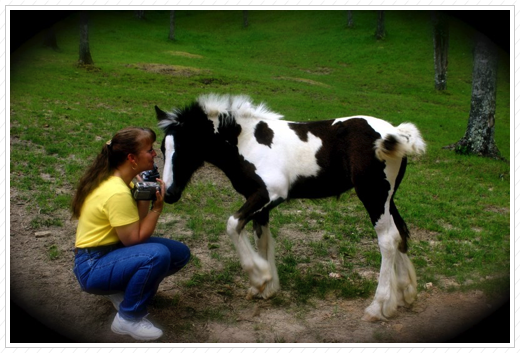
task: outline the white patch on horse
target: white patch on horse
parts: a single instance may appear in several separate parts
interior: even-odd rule
[[[172,163],[173,155],[175,151],[174,144],[174,140],[172,135],[167,135],[165,138],[165,151],[164,155],[165,157],[163,175],[163,180],[166,186],[166,191],[173,183],[173,168]]]
[[[291,185],[295,182],[298,177],[309,177],[316,176],[321,169],[317,162],[316,154],[322,146],[322,140],[309,132],[306,142],[302,141],[289,126],[288,122],[274,120],[264,121],[274,133],[273,141],[270,147],[259,143],[253,136],[255,127],[259,120],[255,119],[236,119],[243,129],[239,137],[238,142],[239,153],[256,168],[255,173],[259,175],[266,184],[271,202],[281,198],[286,199]]]

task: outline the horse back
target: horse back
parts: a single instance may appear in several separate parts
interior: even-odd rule
[[[372,173],[384,170],[384,164],[376,158],[374,147],[375,141],[381,138],[380,134],[371,127],[365,119],[359,118],[353,118],[343,121],[341,119],[320,121],[307,123],[289,123],[290,127],[302,141],[306,141],[311,134],[321,140],[322,145],[314,157],[319,167],[319,171],[315,175],[307,177],[298,177],[290,187],[289,198],[321,198],[339,195],[354,187],[353,173]]]

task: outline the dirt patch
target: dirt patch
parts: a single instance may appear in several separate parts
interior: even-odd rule
[[[204,56],[189,53],[185,52],[177,51],[168,51],[167,53],[174,56],[178,56],[197,59],[202,59],[203,57]]]
[[[304,304],[291,300],[290,293],[282,288],[275,298],[268,300],[245,300],[248,284],[245,276],[237,277],[232,284],[213,287],[203,291],[183,284],[196,274],[213,269],[217,271],[224,261],[213,257],[208,246],[192,247],[192,252],[202,264],[198,267],[191,264],[174,276],[164,280],[150,308],[150,318],[166,332],[157,342],[162,343],[411,343],[431,343],[447,341],[497,309],[504,302],[503,298],[490,298],[478,291],[447,293],[432,285],[420,292],[416,301],[410,308],[400,308],[396,316],[387,322],[368,323],[361,320],[364,308],[370,303],[371,298],[342,299],[331,294],[322,299],[315,298]],[[64,210],[53,216],[63,221],[63,226],[50,226],[36,230],[31,228],[29,221],[38,215],[29,196],[11,189],[10,236],[10,287],[12,300],[44,324],[75,342],[94,343],[132,343],[137,341],[127,336],[120,336],[111,332],[110,325],[116,313],[110,302],[103,297],[82,292],[72,272],[74,242],[76,221],[71,221]],[[210,165],[206,165],[194,177],[193,182],[210,182],[222,187],[231,185],[223,173]],[[304,242],[321,240],[322,234],[308,234],[304,237],[289,225],[280,230],[281,235],[303,245],[294,251],[307,251]],[[172,214],[165,214],[160,220],[161,224],[174,224],[177,236],[192,236],[185,219]],[[238,264],[238,258],[229,238],[224,235],[219,239],[220,253]],[[436,235],[414,231],[421,240],[434,241]],[[360,274],[367,278],[377,278],[377,273],[367,271]],[[51,232],[42,237],[35,234],[41,231]],[[51,249],[59,255],[52,261]]]
[[[320,75],[330,75],[333,71],[333,69],[326,67],[315,67],[317,68],[310,70],[312,69],[302,70],[303,71],[311,74]]]
[[[275,78],[275,79],[280,80],[285,80],[290,81],[307,83],[307,84],[320,86],[325,87],[330,87],[329,85],[316,81],[308,79],[303,78],[291,77],[280,76]]]
[[[221,86],[224,85],[228,85],[229,83],[221,79],[217,78],[202,78],[198,80],[197,81],[205,85],[217,85]]]
[[[138,63],[136,64],[130,64],[125,66],[149,72],[157,73],[164,75],[176,76],[189,77],[202,74],[203,73],[209,73],[209,70],[205,70],[197,68],[175,65],[171,65],[151,63]]]

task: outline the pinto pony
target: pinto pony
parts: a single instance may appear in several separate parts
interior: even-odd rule
[[[413,124],[405,123],[395,127],[385,121],[373,117],[357,116],[310,122],[295,122],[280,120],[283,116],[269,110],[264,104],[254,105],[250,97],[209,94],[198,97],[196,101],[182,109],[167,113],[155,106],[159,127],[166,133],[161,147],[165,161],[163,175],[167,190],[164,201],[171,203],[178,201],[191,176],[206,161],[221,169],[229,179],[236,191],[244,196],[246,201],[240,209],[227,220],[227,232],[237,249],[241,265],[249,276],[251,286],[247,297],[259,296],[267,299],[280,289],[275,260],[275,245],[269,229],[269,211],[284,201],[293,198],[321,198],[338,196],[353,187],[364,205],[375,228],[382,257],[379,281],[374,300],[365,310],[364,320],[385,320],[396,312],[398,306],[412,303],[415,299],[417,283],[414,268],[406,253],[409,232],[394,203],[393,197],[404,176],[408,156],[425,152],[425,144],[418,130]],[[243,229],[252,220],[258,253],[253,247]]]

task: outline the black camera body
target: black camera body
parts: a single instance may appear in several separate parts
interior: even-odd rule
[[[149,200],[156,201],[156,192],[160,190],[160,184],[155,179],[160,178],[160,174],[158,170],[157,165],[154,164],[154,169],[142,172],[140,175],[143,181],[141,182],[136,182],[133,189],[131,191],[133,196],[135,200]]]
[[[154,164],[154,168],[151,170],[143,171],[140,175],[143,181],[148,182],[156,182],[156,178],[160,178],[160,174],[158,170],[158,168],[156,164]]]

